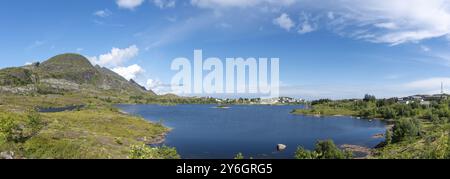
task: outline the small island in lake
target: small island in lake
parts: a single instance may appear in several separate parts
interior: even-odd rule
[[[221,109],[228,109],[231,107],[227,105],[219,105],[214,108]]]

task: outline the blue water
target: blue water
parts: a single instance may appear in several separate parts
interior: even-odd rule
[[[313,150],[316,140],[333,139],[337,145],[348,144],[359,145],[367,147],[373,147],[384,140],[371,138],[374,134],[385,133],[385,123],[376,120],[372,122],[365,120],[348,117],[326,117],[322,118],[289,114],[293,109],[302,108],[302,106],[253,106],[237,105],[227,109],[218,109],[213,105],[184,105],[170,106],[148,105],[118,105],[122,110],[133,115],[137,115],[154,122],[162,121],[164,125],[173,129],[167,136],[164,145],[175,147],[181,156],[188,159],[230,159],[240,152],[246,157],[279,159],[292,158],[298,145]],[[276,152],[276,144],[285,144],[289,147],[283,152]]]

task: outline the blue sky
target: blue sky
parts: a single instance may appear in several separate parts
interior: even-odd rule
[[[381,97],[402,96],[420,93],[439,93],[441,81],[450,89],[450,0],[369,0],[365,1],[351,0],[251,0],[246,1],[234,0],[45,0],[5,0],[0,9],[0,68],[12,66],[20,66],[30,62],[42,61],[60,53],[72,52],[84,55],[93,62],[113,69],[127,78],[132,78],[160,93],[170,92],[167,86],[175,72],[170,70],[171,61],[177,57],[187,57],[192,59],[194,49],[202,49],[205,57],[280,57],[281,95],[311,99],[324,98],[360,98],[367,92]]]

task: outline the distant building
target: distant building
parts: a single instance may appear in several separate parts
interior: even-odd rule
[[[403,104],[410,104],[414,102],[414,101],[409,100],[404,98],[400,98],[398,101],[398,103]]]
[[[398,98],[398,103],[403,104],[410,104],[416,102],[420,103],[422,105],[430,105],[431,103],[431,101],[436,101],[448,99],[448,95],[446,94],[435,94],[433,95],[417,95],[400,98]]]
[[[431,102],[429,101],[421,101],[420,104],[424,106],[428,106],[427,107],[431,106]]]
[[[267,99],[261,99],[260,105],[261,104],[266,104],[270,105],[277,104],[279,102],[279,98],[269,98]]]

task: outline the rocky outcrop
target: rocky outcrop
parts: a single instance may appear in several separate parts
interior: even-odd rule
[[[76,83],[63,79],[43,79],[40,81],[41,85],[47,85],[47,87],[60,90],[71,91],[80,91],[80,85]]]
[[[283,144],[278,144],[277,147],[278,152],[279,151],[283,151],[287,149],[287,146]]]
[[[14,152],[10,152],[12,151],[8,152],[0,152],[0,159],[14,159]]]

